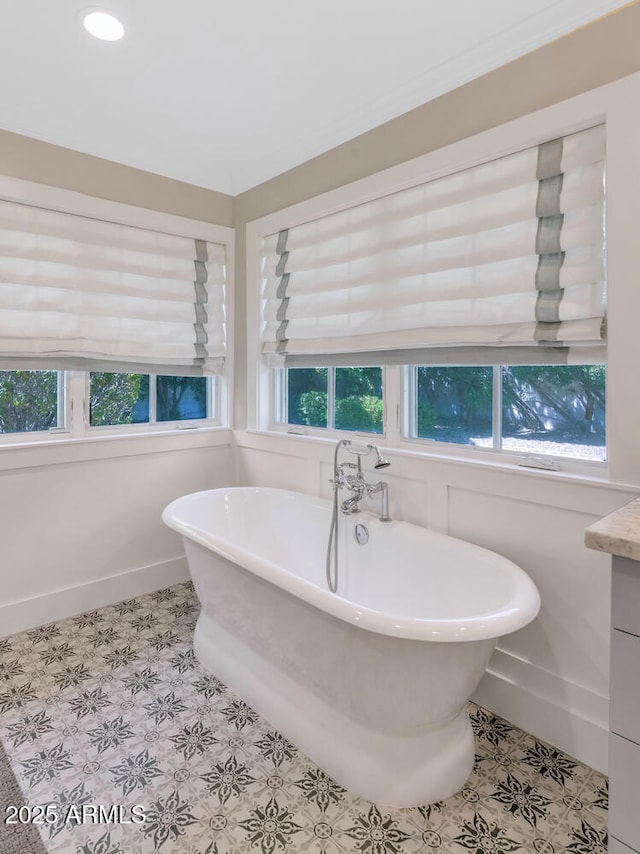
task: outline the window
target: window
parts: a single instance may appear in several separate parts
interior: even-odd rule
[[[207,418],[208,381],[205,377],[153,376],[129,373],[91,372],[89,380],[90,426],[108,426],[125,424],[158,423],[174,421],[199,420]]]
[[[230,384],[227,377],[228,325],[232,307],[228,285],[232,275],[233,229],[0,176],[0,213],[2,217],[3,279],[8,283],[0,289],[0,432],[2,444],[47,440],[54,430],[62,438],[143,432],[226,422]]]
[[[529,456],[547,456],[601,462],[606,460],[605,386],[606,372],[604,365],[570,365],[426,366],[386,367],[387,403],[392,413],[399,409],[404,376],[404,435],[400,435],[399,418],[395,440],[426,440],[433,443],[475,447]],[[394,425],[384,421],[383,374],[381,367],[275,369],[277,424],[297,427],[331,429],[380,434],[393,441]]]
[[[462,444],[481,444],[492,439],[492,405],[493,371],[491,367],[421,367],[411,369],[410,387],[412,391],[409,407],[409,436]]]
[[[590,461],[568,456],[559,466],[565,472],[610,479],[611,483],[636,484],[640,477],[640,456],[637,452],[637,425],[640,421],[640,401],[634,369],[640,345],[636,322],[640,314],[640,292],[629,273],[638,267],[637,224],[640,199],[636,184],[640,117],[633,109],[639,90],[636,78],[625,78],[467,138],[256,219],[247,224],[248,339],[249,383],[248,408],[250,427],[259,430],[287,429],[280,410],[273,408],[274,375],[286,368],[322,367],[359,364],[384,364],[384,440],[387,447],[471,460],[518,462],[513,447],[526,439],[542,442],[549,453],[560,435],[562,456],[575,451],[570,445],[586,444]],[[337,252],[320,253],[310,227],[320,228],[327,243],[347,234],[345,229],[331,229],[333,214],[350,212],[356,226],[369,200],[380,200],[390,212],[402,191],[491,162],[497,157],[600,124],[604,125],[606,147],[606,249],[601,270],[606,271],[606,319],[600,317],[601,338],[574,348],[574,340],[560,333],[556,339],[571,352],[568,359],[558,359],[539,348],[541,368],[585,364],[601,385],[594,406],[575,403],[573,425],[575,438],[569,443],[548,420],[545,434],[534,437],[530,427],[511,432],[510,411],[503,412],[492,392],[491,423],[480,438],[491,444],[488,448],[421,439],[409,413],[408,397],[417,393],[417,379],[411,373],[421,367],[474,365],[473,340],[459,347],[455,341],[435,342],[431,353],[417,339],[401,353],[382,349],[400,341],[395,331],[384,340],[366,332],[366,323],[379,308],[373,288],[380,273],[394,297],[415,280],[417,293],[428,293],[408,266],[395,277],[376,257],[366,265],[345,247],[343,266],[335,263]],[[528,355],[512,352],[512,336],[499,339],[500,352],[474,362],[476,367],[508,365],[516,378],[533,364]],[[586,267],[575,267],[570,280],[575,282],[602,250],[602,219],[598,213],[588,230],[599,242],[583,253]],[[347,299],[360,288],[362,309],[349,325],[353,333],[346,341],[337,330],[333,315],[359,308]],[[581,298],[593,318],[605,301],[600,287]],[[522,276],[471,277],[472,284],[522,282]],[[559,271],[559,280],[567,285],[559,309],[570,308],[564,297],[573,286],[567,276],[569,253]],[[542,253],[532,268],[543,280],[554,252]],[[389,231],[380,217],[379,236],[404,247],[399,230]],[[340,339],[323,353],[315,343],[327,341],[335,331]],[[351,345],[362,327],[363,335],[356,351],[346,354],[342,345]],[[341,302],[338,276],[350,277]],[[406,317],[411,323],[418,315],[407,301]],[[323,317],[313,317],[310,308],[326,309]],[[577,179],[573,187],[580,193],[587,184]],[[270,241],[276,243],[272,275]],[[325,257],[325,270],[310,269]],[[600,405],[606,392],[606,422]],[[434,257],[416,250],[415,259]],[[503,395],[502,366],[497,389]],[[592,460],[605,458],[605,442],[607,465]],[[352,240],[354,251],[364,245]],[[381,323],[391,316],[380,313]],[[551,332],[558,321],[549,320]],[[588,432],[587,441],[576,440]]]
[[[88,435],[95,429],[119,433],[153,429],[170,429],[174,426],[192,426],[192,422],[215,424],[220,422],[219,382],[213,377],[157,376],[137,373],[30,371],[0,371],[0,434],[7,434],[5,440],[18,439],[26,433],[40,434],[40,438],[48,436],[52,430],[62,435]],[[76,405],[66,405],[67,401]]]
[[[383,430],[383,406],[382,369],[378,367],[337,367],[333,368],[292,368],[286,370],[286,387],[284,412],[281,420],[286,424],[381,434]]]
[[[207,381],[205,377],[192,377],[158,376],[156,380],[156,418],[158,422],[193,420],[203,419],[207,417]]]
[[[150,377],[146,375],[126,373],[91,372],[89,376],[89,422],[91,426],[109,426],[127,424],[148,423],[150,419],[149,404],[149,384]]]
[[[574,365],[514,366],[503,365],[491,367],[448,366],[440,367],[419,366],[408,369],[409,399],[408,414],[409,436],[443,442],[478,446],[536,455],[545,454],[601,461],[606,459],[605,410],[605,367],[601,365]]]
[[[506,451],[604,460],[604,370],[594,363],[607,360],[604,191],[605,125],[596,124],[565,135],[552,135],[468,166],[455,164],[431,180],[325,211],[318,217],[296,215],[289,225],[282,211],[277,218],[278,228],[261,230],[258,268],[260,272],[260,345],[263,366],[285,372],[276,383],[278,422],[306,427],[379,433],[399,446],[405,438],[471,445]],[[402,364],[409,378],[402,422]],[[386,424],[382,393],[382,368],[368,365],[385,365]]]
[[[286,385],[285,412],[281,420],[287,424],[327,428],[329,423],[328,412],[328,389],[329,369],[325,368],[302,368],[286,370]]]
[[[61,426],[62,419],[61,414],[63,396],[61,386],[61,377],[57,371],[0,371],[0,434],[41,432]]]

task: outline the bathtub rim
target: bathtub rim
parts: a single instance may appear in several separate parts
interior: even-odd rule
[[[360,605],[322,588],[274,563],[263,558],[237,544],[202,530],[177,516],[176,512],[186,505],[210,495],[228,493],[255,493],[306,500],[330,512],[330,500],[306,493],[272,487],[241,486],[209,489],[183,495],[168,504],[162,512],[162,521],[173,530],[313,606],[357,627],[392,637],[433,642],[463,642],[494,639],[523,628],[537,616],[540,608],[540,597],[536,585],[523,570],[507,558],[481,546],[407,522],[395,520],[385,524],[391,526],[409,526],[422,529],[428,535],[438,540],[453,540],[463,551],[488,553],[512,569],[520,579],[518,587],[521,595],[511,608],[489,614],[465,618],[463,625],[459,618],[453,619],[420,618],[394,615]],[[362,511],[357,518],[369,524],[379,521],[375,515]]]

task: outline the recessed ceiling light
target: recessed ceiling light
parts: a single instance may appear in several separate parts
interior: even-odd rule
[[[85,15],[83,22],[85,29],[93,36],[99,39],[107,41],[115,41],[121,39],[124,34],[124,27],[119,20],[109,13],[102,11],[92,11]]]

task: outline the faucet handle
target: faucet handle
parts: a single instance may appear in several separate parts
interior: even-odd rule
[[[334,474],[334,478],[330,479],[330,483],[332,483],[335,490],[342,488],[349,488],[349,477],[345,474],[344,470],[344,466],[349,464],[342,464],[337,467]]]

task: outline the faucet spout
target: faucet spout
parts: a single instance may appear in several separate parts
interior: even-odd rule
[[[381,514],[379,517],[379,521],[386,522],[392,521],[389,515],[388,492],[388,483],[381,481],[374,485],[366,484],[367,490],[367,494],[371,496],[379,492],[381,493]]]
[[[355,495],[341,502],[341,511],[346,515],[350,515],[361,512],[358,505],[360,500],[360,496]]]

